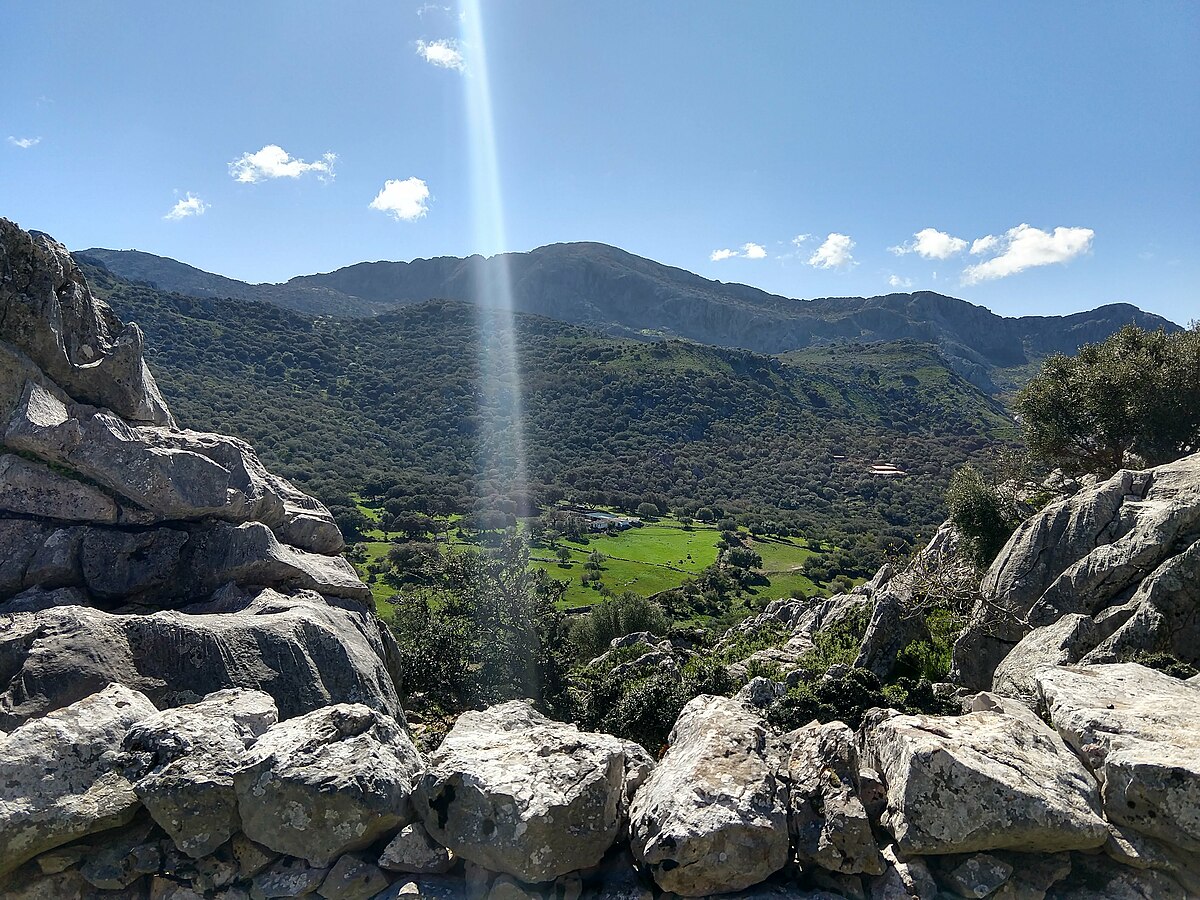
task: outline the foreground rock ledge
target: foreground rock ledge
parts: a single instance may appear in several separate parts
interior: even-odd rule
[[[1109,831],[1100,816],[1097,787],[1090,774],[1056,734],[1031,714],[1013,715],[999,711],[973,712],[962,717],[906,716],[878,709],[870,714],[862,729],[864,763],[879,771],[887,787],[887,809],[882,822],[895,836],[900,851],[907,855],[958,853],[998,849],[1043,852],[1097,848],[1106,842]]]
[[[635,797],[631,811],[631,846],[636,858],[648,866],[661,889],[690,897],[741,890],[762,881],[787,864],[789,846],[786,787],[777,776],[779,761],[772,748],[769,733],[761,719],[740,702],[704,694],[686,704],[673,729],[667,754]]]
[[[527,882],[542,882],[597,864],[623,829],[629,797],[654,764],[639,745],[607,735],[581,732],[576,727],[547,719],[523,701],[511,701],[480,712],[465,712],[431,758],[417,792],[417,803],[428,834],[463,858],[496,872],[506,873]]]

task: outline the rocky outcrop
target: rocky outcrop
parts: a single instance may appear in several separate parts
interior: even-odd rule
[[[1138,652],[1169,652],[1190,663],[1200,662],[1200,579],[1200,453],[1144,471],[1125,470],[1053,503],[1021,525],[986,573],[971,621],[955,647],[953,679],[975,689],[990,689],[996,669],[1017,643],[1035,629],[1053,626],[1067,615],[1082,615],[1095,621],[1096,642],[1077,640],[1071,654],[1078,660],[1108,662]]]
[[[362,702],[399,717],[399,703],[385,662],[387,647],[366,603],[371,593],[341,556],[342,538],[326,507],[265,469],[249,446],[236,438],[179,429],[142,357],[142,333],[94,297],[66,249],[43,234],[29,233],[0,218],[0,597],[0,727],[9,727],[82,699],[113,681],[140,690],[161,706],[189,703],[223,687],[261,689],[271,694],[284,718],[337,702]]]
[[[572,871],[595,865],[625,828],[629,798],[647,776],[653,764],[647,753],[635,744],[606,735],[581,732],[575,727],[550,721],[524,702],[512,701],[480,713],[464,713],[431,758],[418,790],[417,802],[428,834],[460,856],[496,872],[506,873],[527,882],[545,882]]]
[[[218,592],[211,601],[179,610],[140,615],[120,615],[71,604],[0,617],[0,679],[7,679],[7,688],[0,695],[0,728],[8,728],[73,702],[115,681],[140,690],[162,707],[194,702],[215,691],[234,686],[269,693],[284,719],[339,702],[360,702],[396,718],[402,717],[399,699],[385,663],[385,638],[372,614],[352,601],[339,601],[309,592],[286,595],[270,589],[250,594],[231,588]]]
[[[635,796],[631,812],[631,844],[635,857],[647,866],[661,889],[692,897],[739,890],[758,883],[783,867],[788,858],[787,790],[778,776],[779,761],[764,723],[744,705],[725,697],[700,696],[687,703],[675,724],[666,756]]]

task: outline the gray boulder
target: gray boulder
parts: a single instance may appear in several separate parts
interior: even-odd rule
[[[834,872],[877,875],[883,874],[883,862],[872,831],[872,825],[860,797],[859,764],[854,732],[841,722],[821,724],[815,722],[781,737],[780,744],[787,756],[786,772],[789,798],[789,826],[797,861],[803,866],[815,865]]]
[[[414,822],[407,825],[388,843],[378,861],[380,868],[391,871],[415,874],[442,874],[450,870],[456,857],[446,848],[434,841],[420,822]]]
[[[662,890],[693,897],[740,890],[764,880],[788,862],[787,788],[778,775],[780,763],[762,719],[741,703],[727,698],[702,695],[686,704],[671,732],[669,751],[635,796],[631,810],[630,843],[635,857],[648,868]]]
[[[335,703],[363,703],[396,718],[404,716],[386,663],[387,640],[373,614],[354,601],[327,600],[310,591],[287,595],[268,589],[249,594],[230,588],[206,602],[180,610],[142,615],[119,615],[73,605],[11,615],[0,632],[0,727],[7,729],[83,698],[115,681],[142,691],[162,708],[195,702],[215,691],[233,687],[260,690],[272,696],[285,719]]]
[[[1102,847],[1107,838],[1107,828],[1100,816],[1095,782],[1060,737],[1030,714],[1012,715],[1000,708],[957,717],[909,716],[874,710],[862,724],[863,761],[881,774],[887,786],[887,808],[882,821],[895,837],[899,851],[907,855],[959,853],[999,849],[1045,852]]]
[[[131,783],[123,775],[112,752],[121,742],[130,727],[157,711],[146,696],[116,683],[64,709],[60,709],[0,737],[0,782],[6,786],[0,801],[0,876],[43,852],[82,837],[129,823],[140,805]]]
[[[526,882],[545,882],[572,871],[595,865],[621,833],[630,797],[652,766],[649,756],[639,746],[608,735],[581,732],[573,726],[549,720],[523,701],[511,701],[480,712],[465,712],[432,756],[417,792],[417,806],[429,836],[455,853],[491,871],[506,873]]]
[[[272,850],[307,860],[311,865],[324,868],[344,853],[365,848],[377,839],[412,820],[412,787],[424,764],[404,728],[392,718],[360,704],[338,704],[276,724],[260,736],[233,777],[244,835]]]
[[[124,748],[135,756],[131,768],[146,772],[134,783],[134,791],[156,821],[174,841],[179,850],[196,859],[213,852],[241,829],[232,773],[243,764],[247,748],[279,719],[275,703],[268,695],[259,691],[227,690],[212,693],[197,703],[156,713],[136,724],[125,737]]]
[[[1200,687],[1135,664],[1045,668],[1036,677],[1053,726],[1098,776],[1105,812],[1111,821],[1193,854],[1200,850]]]

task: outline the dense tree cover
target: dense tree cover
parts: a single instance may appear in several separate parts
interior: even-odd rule
[[[491,399],[517,389],[517,373],[501,368],[499,390],[480,391],[479,328],[495,330],[503,324],[461,303],[432,301],[369,320],[312,319],[272,306],[240,301],[190,298],[124,282],[102,269],[89,266],[88,279],[125,319],[138,322],[147,334],[147,357],[168,400],[185,425],[235,434],[252,442],[267,465],[327,502],[351,533],[357,524],[351,494],[396,503],[405,510],[431,515],[499,509],[509,516],[563,497],[633,510],[653,497],[680,514],[706,521],[715,511],[753,526],[768,520],[852,551],[851,566],[864,575],[887,553],[901,552],[944,515],[942,496],[952,470],[1006,433],[1008,421],[984,395],[949,370],[933,349],[917,344],[830,348],[775,358],[675,341],[654,343],[614,338],[540,317],[518,316],[516,330],[530,486],[528,496],[503,496],[514,464],[505,454],[503,404]],[[869,463],[890,462],[910,473],[908,478],[886,479],[867,474]]]
[[[1132,460],[1154,466],[1200,449],[1200,325],[1183,332],[1146,331],[1130,324],[1102,343],[1085,346],[1073,357],[1054,355],[1043,362],[1041,370],[1019,394],[1014,405],[1022,417],[1029,449],[1035,457],[1068,472],[1109,474]]]

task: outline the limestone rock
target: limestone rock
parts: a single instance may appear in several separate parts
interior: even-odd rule
[[[302,858],[319,867],[327,866],[343,853],[363,849],[383,835],[412,820],[411,797],[413,783],[424,764],[404,729],[392,718],[360,704],[339,704],[278,723],[266,731],[248,752],[244,766],[233,776],[244,833],[251,839],[281,853]]]
[[[1110,820],[1192,853],[1200,851],[1200,687],[1135,664],[1051,668],[1039,672],[1036,677],[1053,725],[1094,771],[1100,781],[1105,812]]]
[[[373,864],[354,854],[345,854],[334,863],[318,890],[319,895],[327,900],[368,900],[387,888],[389,883],[387,877]]]
[[[413,822],[403,828],[386,846],[378,862],[381,868],[391,871],[416,874],[441,874],[449,871],[454,862],[454,856],[450,851],[433,840],[420,822]]]
[[[581,732],[576,727],[548,720],[524,701],[511,701],[480,712],[464,712],[432,757],[418,789],[418,810],[431,837],[467,860],[528,882],[541,882],[597,863],[621,831],[629,796],[652,764],[644,749],[611,736]]]
[[[275,703],[268,695],[259,691],[225,690],[208,695],[203,701],[151,715],[133,727],[126,736],[124,747],[140,758],[140,767],[149,770],[133,785],[136,793],[155,820],[174,841],[179,850],[194,858],[212,853],[241,828],[232,773],[242,764],[248,747],[279,719]]]
[[[870,900],[935,900],[938,894],[938,889],[926,863],[922,859],[905,857],[898,853],[895,846],[890,845],[882,851],[883,873],[870,880]]]
[[[230,850],[240,878],[249,879],[260,873],[278,858],[278,854],[252,841],[243,834],[239,833],[234,835],[230,843]]]
[[[114,524],[117,519],[117,504],[110,496],[85,483],[57,473],[45,466],[11,454],[2,454],[0,458],[0,511],[60,520]]]
[[[899,850],[906,854],[935,854],[1007,849],[1047,852],[1100,847],[1107,838],[1107,829],[1098,814],[1099,805],[1095,782],[1057,735],[1035,719],[986,710],[958,717],[904,716],[877,711],[869,715],[862,728],[864,761],[881,774],[887,786],[888,807],[882,822],[895,835]]]
[[[74,702],[114,681],[144,692],[161,708],[194,702],[215,691],[236,687],[261,690],[273,697],[283,719],[335,703],[360,702],[398,718],[403,715],[386,662],[386,639],[373,615],[354,601],[326,600],[311,591],[288,596],[269,589],[250,594],[228,589],[207,602],[180,610],[143,615],[118,615],[74,605],[12,615],[0,633],[0,730]]]
[[[118,771],[110,752],[119,745],[129,727],[157,711],[147,697],[122,685],[111,685],[98,693],[0,736],[0,782],[6,786],[0,801],[0,875],[43,852],[79,838],[128,823],[140,805],[131,785]]]
[[[149,521],[182,521],[215,518],[238,524],[255,521],[263,523],[300,548],[325,554],[338,552],[343,544],[328,509],[281,478],[268,473],[248,444],[233,437],[168,428],[132,425],[108,411],[61,399],[51,387],[29,381],[3,436],[6,446],[70,468],[151,514]]]
[[[1018,641],[1035,628],[1051,625],[1071,613],[1093,617],[1136,596],[1133,616],[1121,627],[1126,634],[1117,644],[1124,649],[1170,650],[1200,662],[1194,611],[1200,598],[1193,584],[1200,556],[1195,536],[1200,523],[1200,453],[1144,471],[1124,470],[1049,506],[1020,525],[983,578],[980,599],[954,652],[953,680],[975,689],[989,689],[996,667]]]
[[[1000,663],[996,669],[993,681],[993,691],[1032,705],[1039,695],[1035,676],[1037,671],[1048,666],[1077,663],[1121,625],[1133,612],[1129,609],[1122,615],[1107,617],[1107,625],[1099,624],[1091,617],[1083,614],[1067,614],[1055,623],[1035,629],[1023,637]]]
[[[157,842],[149,841],[154,823],[142,813],[134,823],[116,832],[108,832],[97,838],[97,845],[80,866],[80,872],[84,879],[94,886],[104,890],[121,890],[128,887],[144,875],[158,872],[162,863],[162,852]]]
[[[312,866],[301,859],[282,859],[252,879],[252,889],[255,896],[270,900],[277,898],[293,898],[311,894],[319,888],[328,873],[328,868]]]
[[[958,896],[965,898],[983,898],[991,895],[1007,882],[1015,870],[1010,863],[991,854],[980,853],[971,855],[965,858],[957,857],[944,857],[939,859],[940,881]]]
[[[859,795],[858,756],[853,732],[841,722],[822,724],[815,723],[794,731],[780,739],[780,745],[788,755],[789,826],[798,862],[803,866],[815,865],[834,872],[878,875],[883,873],[883,862],[872,832],[871,823]]]
[[[0,219],[0,298],[5,314],[0,323],[0,338],[26,355],[43,371],[79,401],[109,408],[129,421],[174,425],[173,419],[143,360],[143,335],[136,325],[123,325],[108,306],[94,298],[66,248],[45,234],[24,231],[6,219]]]
[[[647,866],[661,889],[690,897],[740,890],[760,882],[786,865],[789,847],[785,786],[778,777],[779,761],[772,751],[770,737],[761,719],[741,703],[725,698],[702,695],[687,703],[673,727],[668,753],[635,796],[631,811],[631,844],[635,857]]]

